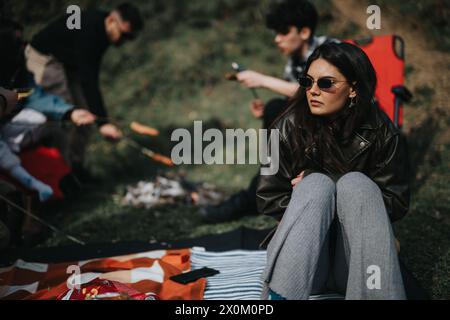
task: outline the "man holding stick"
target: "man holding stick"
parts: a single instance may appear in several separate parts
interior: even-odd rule
[[[106,50],[111,43],[118,47],[125,42],[134,39],[136,35],[144,26],[138,9],[130,3],[123,3],[110,12],[106,12],[94,9],[81,12],[81,29],[69,29],[66,25],[67,17],[63,16],[50,24],[34,36],[32,40],[25,50],[28,70],[34,74],[35,82],[46,91],[59,96],[69,103],[88,109],[97,117],[97,123],[101,136],[115,140],[122,138],[122,133],[118,127],[109,122],[99,85],[99,76],[101,61]],[[74,171],[84,171],[82,165],[87,141],[91,130],[86,126],[73,128],[69,135],[69,147]]]

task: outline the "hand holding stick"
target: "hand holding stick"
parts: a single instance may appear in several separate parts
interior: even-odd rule
[[[246,70],[243,66],[239,65],[236,61],[231,64],[232,68],[237,72],[235,73],[228,73],[224,76],[228,79],[226,80],[236,81],[238,80],[237,73],[242,72]],[[255,99],[259,99],[259,97],[257,93],[255,88],[250,88],[251,91]]]

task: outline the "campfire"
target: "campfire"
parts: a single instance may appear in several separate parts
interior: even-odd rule
[[[121,200],[121,205],[148,209],[159,205],[180,203],[197,205],[201,206],[209,204],[216,204],[224,200],[225,195],[213,185],[205,182],[201,183],[194,183],[186,181],[182,176],[174,176],[167,177],[158,175],[151,181],[140,181],[135,185],[131,186],[127,186],[125,194]]]

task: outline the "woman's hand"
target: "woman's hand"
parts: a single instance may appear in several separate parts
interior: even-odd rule
[[[263,101],[259,99],[256,99],[251,102],[250,107],[251,112],[255,118],[260,118],[263,116],[264,110],[264,103]]]
[[[293,188],[295,187],[297,183],[298,183],[303,179],[305,171],[302,171],[298,176],[291,181],[291,184]]]

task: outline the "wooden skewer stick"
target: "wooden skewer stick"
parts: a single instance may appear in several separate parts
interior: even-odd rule
[[[35,220],[57,233],[59,233],[67,238],[73,242],[74,242],[81,245],[85,245],[85,242],[82,241],[78,239],[73,236],[67,234],[62,231],[54,226],[50,224],[41,218],[33,214],[32,213],[13,202],[8,199],[0,194],[0,199],[1,199],[7,203],[21,212]]]
[[[143,154],[147,156],[155,161],[162,163],[168,166],[174,166],[174,164],[171,159],[163,155],[157,153],[147,148],[143,147],[137,143],[133,140],[126,138],[122,138],[123,142],[124,141],[129,145],[137,149]]]

